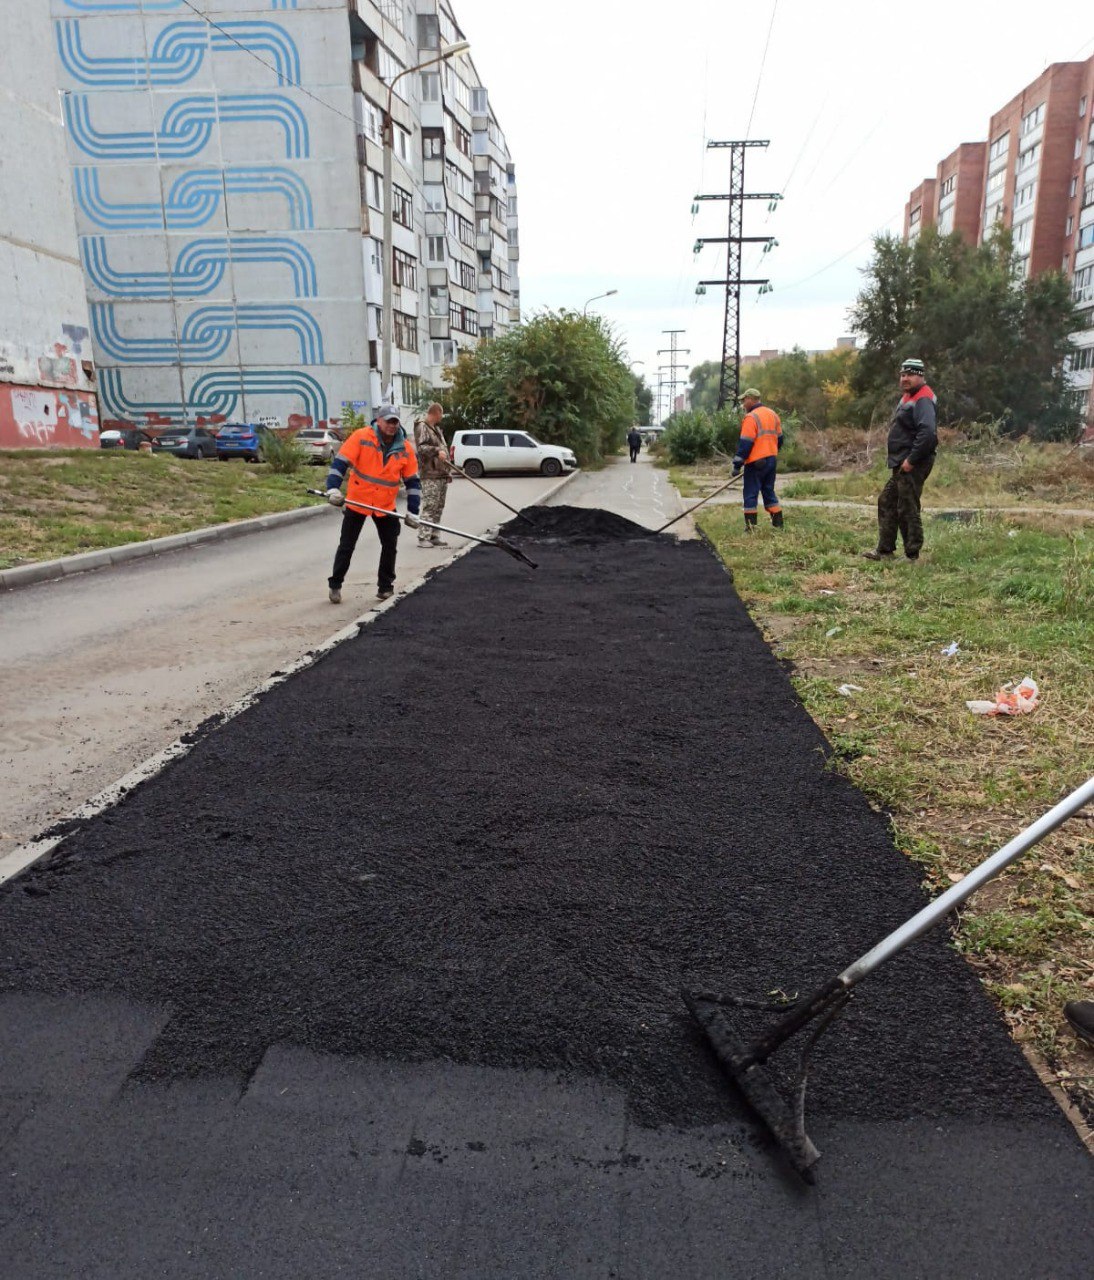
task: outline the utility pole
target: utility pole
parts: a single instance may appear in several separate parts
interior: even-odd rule
[[[679,335],[685,333],[684,329],[662,330],[669,336],[670,347],[658,350],[657,355],[670,354],[670,362],[660,368],[668,371],[669,377],[663,381],[667,387],[669,395],[670,414],[675,411],[675,388],[683,380],[677,378],[677,369],[686,367],[685,363],[677,361],[677,356],[683,354],[690,354],[690,349],[680,349],[677,344]],[[661,380],[659,375],[659,385]]]
[[[774,242],[771,236],[747,237],[742,234],[744,200],[762,199],[773,203],[782,198],[778,193],[747,192],[744,188],[745,153],[747,148],[769,146],[768,140],[737,140],[733,141],[708,141],[708,148],[730,149],[730,180],[728,193],[722,194],[698,194],[695,201],[728,200],[728,228],[726,237],[697,239],[695,247],[696,254],[707,243],[725,243],[727,247],[727,270],[725,280],[700,280],[700,289],[710,284],[725,288],[724,332],[718,404],[721,409],[731,397],[735,405],[740,396],[740,292],[742,286],[756,284],[766,291],[769,287],[769,279],[742,279],[741,274],[741,252],[743,243],[763,243],[768,247]]]

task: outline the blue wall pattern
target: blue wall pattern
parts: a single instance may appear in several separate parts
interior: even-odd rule
[[[168,230],[196,229],[204,225],[219,211],[223,194],[274,194],[287,200],[292,229],[310,229],[314,227],[314,214],[310,191],[301,177],[287,168],[268,165],[196,169],[188,171],[173,181],[162,202],[137,204],[111,203],[101,194],[99,170],[95,167],[78,167],[73,175],[77,205],[89,220],[102,227],[118,230],[160,230],[166,225]]]
[[[101,293],[116,297],[144,298],[200,297],[210,294],[222,284],[229,262],[285,263],[295,297],[314,297],[317,293],[316,267],[311,254],[304,246],[291,239],[272,236],[212,237],[192,240],[181,249],[171,271],[141,272],[115,270],[110,266],[107,236],[85,236],[81,238],[80,251],[85,273]]]
[[[147,58],[127,57],[120,58],[91,56],[84,50],[81,21],[67,18],[54,24],[61,65],[77,82],[99,88],[171,87],[186,83],[201,69],[207,51],[225,51],[245,56],[248,50],[261,53],[268,64],[276,69],[278,85],[295,84],[300,80],[300,60],[295,42],[278,24],[265,21],[225,21],[212,26],[200,19],[173,23],[157,34]]]
[[[338,378],[334,399],[358,398],[367,363],[359,209],[351,134],[332,140],[334,125],[296,88],[305,84],[350,95],[348,39],[345,69],[330,65],[329,51],[344,31],[344,10],[322,4],[286,19],[293,27],[258,15],[264,0],[206,19],[177,0],[55,0],[55,37],[80,230],[80,254],[88,288],[104,418],[159,421],[302,413],[319,422],[328,419],[327,375]],[[328,361],[323,324],[336,326],[334,365]],[[248,65],[236,81],[231,70],[251,52],[269,72]],[[296,12],[298,0],[265,0],[268,11]],[[316,154],[309,115],[316,116],[321,150]],[[318,205],[310,184],[317,178],[326,184]]]
[[[197,157],[209,144],[215,127],[248,122],[270,123],[282,131],[286,158],[306,158],[309,154],[308,123],[302,109],[294,101],[276,94],[206,94],[183,97],[172,102],[164,113],[159,129],[154,132],[102,132],[93,124],[95,94],[67,93],[64,98],[65,120],[73,145],[92,159],[164,161]]]

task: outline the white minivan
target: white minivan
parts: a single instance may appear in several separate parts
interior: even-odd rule
[[[451,448],[451,460],[473,478],[478,478],[487,472],[517,471],[534,472],[549,476],[556,476],[577,468],[577,460],[573,451],[566,447],[543,444],[526,432],[509,430],[501,431],[457,431],[453,437]]]

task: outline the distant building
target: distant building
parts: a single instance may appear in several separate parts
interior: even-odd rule
[[[1079,349],[1069,363],[1069,375],[1089,425],[1094,424],[1094,111],[1094,54],[1084,62],[1054,63],[990,118],[986,142],[964,144],[939,164],[935,178],[927,179],[912,191],[905,209],[904,239],[912,243],[925,226],[936,226],[941,233],[958,232],[974,244],[986,240],[997,223],[1011,229],[1021,271],[1028,275],[1059,268],[1069,275],[1082,318],[1081,326],[1072,336]]]
[[[406,414],[419,404],[460,350],[503,330],[519,318],[515,170],[488,96],[467,51],[421,71],[411,70],[463,38],[447,0],[205,0],[194,6],[171,0],[52,0],[53,26],[104,424],[277,419],[286,426],[334,424],[348,405],[370,414],[389,393]],[[392,244],[383,244],[382,117],[390,96],[393,121]],[[392,287],[392,387],[380,387],[383,286],[386,275]],[[26,65],[50,66],[44,53]]]
[[[0,187],[0,448],[98,446],[98,419],[84,282],[78,255],[72,197],[65,155],[65,136],[52,74],[52,29],[47,5],[33,4],[5,26],[0,48],[0,71],[6,91],[0,98],[0,132],[4,149]]]

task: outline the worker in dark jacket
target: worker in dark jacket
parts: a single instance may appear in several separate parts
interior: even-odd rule
[[[637,427],[633,426],[628,433],[627,440],[630,456],[630,462],[635,463],[641,449],[642,437]]]
[[[921,513],[921,497],[924,484],[933,467],[937,448],[936,413],[936,396],[926,383],[924,362],[918,358],[903,361],[900,372],[901,397],[891,422],[887,445],[887,462],[891,476],[878,497],[878,539],[876,549],[862,553],[865,558],[875,561],[893,558],[899,531],[906,556],[912,562],[918,559],[924,540]]]
[[[741,403],[744,413],[741,422],[740,436],[733,462],[733,475],[737,476],[744,467],[743,503],[746,532],[752,533],[758,519],[758,504],[761,492],[764,506],[775,528],[783,528],[784,518],[775,490],[777,459],[783,440],[781,420],[775,411],[762,404],[760,392],[754,388],[747,388],[743,394]]]

